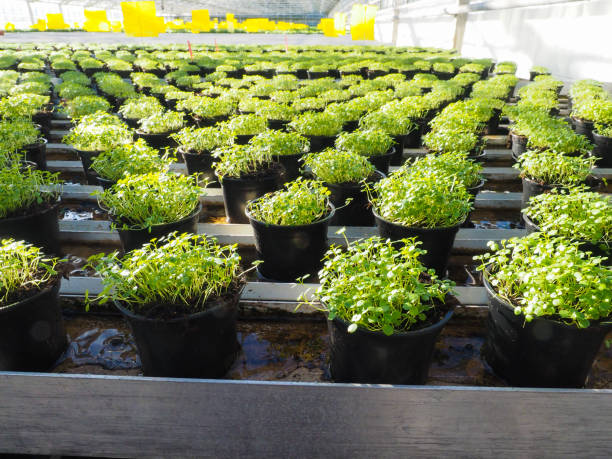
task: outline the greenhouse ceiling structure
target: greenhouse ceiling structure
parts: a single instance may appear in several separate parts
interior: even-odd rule
[[[158,15],[168,18],[185,18],[191,16],[191,10],[202,9],[207,9],[212,17],[223,17],[228,13],[232,13],[240,20],[251,17],[263,17],[275,20],[282,20],[307,23],[315,26],[322,17],[326,17],[339,2],[338,0],[248,0],[228,0],[223,2],[207,0],[155,0]],[[83,15],[83,9],[106,10],[109,18],[113,20],[121,19],[121,0],[46,0],[42,1],[30,0],[0,1],[0,22],[12,21],[18,28],[27,26],[49,13],[62,13],[66,21],[70,23],[82,21]]]

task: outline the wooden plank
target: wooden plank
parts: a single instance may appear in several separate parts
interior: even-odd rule
[[[119,244],[118,234],[110,229],[110,222],[101,220],[85,220],[83,221],[60,221],[60,238],[63,242],[82,243]],[[520,237],[524,235],[524,229],[473,229],[461,228],[456,238],[452,253],[460,253],[469,254],[478,253],[486,250],[488,241],[497,241],[514,237]],[[198,227],[198,233],[216,237],[221,244],[231,244],[235,243],[245,246],[254,246],[253,228],[248,224],[212,224],[200,223]],[[379,235],[376,227],[347,227],[345,234],[349,241]],[[345,237],[335,233],[340,227],[330,227],[328,235],[330,243],[341,245],[345,244]]]
[[[0,414],[0,452],[30,454],[126,457],[146,456],[165,457],[370,457],[526,457],[608,457],[612,444],[609,431],[612,390],[573,390],[365,385],[182,379],[81,375],[0,373],[0,388],[3,404]]]
[[[308,283],[301,284],[291,283],[259,282],[248,282],[241,295],[241,302],[273,302],[296,303],[302,295],[306,295],[309,300],[320,284]],[[87,291],[91,295],[98,295],[102,290],[102,284],[99,277],[72,277],[67,280],[63,279],[60,292],[61,296],[68,297],[84,298]],[[488,302],[485,289],[481,287],[459,287],[455,288],[457,298],[462,305],[485,306]]]

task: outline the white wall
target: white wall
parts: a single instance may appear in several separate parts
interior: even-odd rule
[[[468,14],[461,54],[472,57],[492,57],[497,60],[512,60],[518,64],[518,76],[526,77],[532,65],[542,65],[549,68],[555,76],[568,81],[583,78],[592,78],[606,82],[612,82],[612,0],[585,0],[538,7],[524,7],[492,11],[474,12]],[[423,1],[401,7],[397,45],[413,45],[452,48],[455,20],[440,9],[434,14],[424,18],[423,9],[410,9]],[[392,16],[387,9],[380,12],[381,21],[377,23],[377,39],[391,43]],[[455,0],[450,4],[457,5]]]

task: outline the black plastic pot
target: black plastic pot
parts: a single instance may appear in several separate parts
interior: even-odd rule
[[[368,79],[374,79],[378,77],[387,75],[389,72],[386,70],[374,70],[368,69],[367,74]]]
[[[243,178],[223,177],[221,181],[226,218],[229,223],[249,223],[245,213],[245,209],[247,202],[255,199],[265,194],[279,189],[283,183],[284,173],[284,169],[282,165],[278,164],[278,166],[271,168],[267,174],[254,177]]]
[[[52,110],[42,111],[35,113],[32,117],[32,122],[41,126],[41,131],[44,137],[48,137],[50,133],[51,127],[51,122],[53,115]]]
[[[289,182],[294,180],[301,175],[300,169],[301,165],[300,159],[304,156],[304,153],[296,153],[298,154],[284,155],[278,155],[273,158],[281,164],[282,164],[285,169],[284,176],[283,178],[284,182]]]
[[[212,167],[215,159],[210,152],[203,152],[199,153],[185,152],[181,146],[177,150],[183,158],[189,175],[198,174],[209,180],[210,185],[208,186],[219,187],[220,185]]]
[[[246,145],[254,136],[254,134],[250,134],[246,135],[236,135],[235,138],[235,143],[239,145]]]
[[[276,120],[268,119],[268,126],[270,129],[283,131],[286,127],[289,122],[290,121],[284,120]]]
[[[392,147],[387,153],[380,155],[373,155],[367,156],[368,161],[375,167],[375,169],[381,172],[386,175],[389,173],[389,167],[391,163],[392,158],[396,155],[396,147]]]
[[[513,386],[575,388],[584,386],[589,371],[606,335],[612,328],[612,324],[602,324],[594,323],[590,327],[582,329],[549,319],[535,317],[531,322],[526,322],[523,315],[516,315],[513,307],[496,294],[485,276],[483,276],[489,300],[489,314],[487,319],[486,336],[482,351],[483,357],[496,373]]]
[[[434,269],[438,277],[441,278],[445,276],[448,263],[456,235],[463,222],[455,226],[439,228],[426,228],[408,227],[391,222],[383,218],[373,208],[373,212],[380,236],[395,241],[405,238],[416,237],[423,243],[418,247],[428,252],[421,256],[421,262],[425,267]]]
[[[515,160],[527,151],[527,142],[528,140],[526,136],[519,135],[512,133],[510,133],[512,145],[511,147],[513,158],[514,156]]]
[[[390,165],[397,166],[401,166],[404,162],[404,156],[403,156],[405,145],[406,139],[408,136],[403,135],[393,136],[395,143],[393,147],[393,154],[390,160]]]
[[[608,168],[612,168],[612,137],[603,136],[594,131],[593,130],[592,134],[594,146],[593,155],[599,158],[602,158],[597,161],[597,167]]]
[[[239,347],[236,334],[236,320],[239,295],[237,294],[224,301],[219,300],[208,309],[202,312],[184,317],[170,320],[155,320],[138,315],[125,308],[117,301],[115,305],[127,320],[132,330],[142,364],[143,373],[148,376],[215,378],[222,377],[229,369],[235,360]]]
[[[160,154],[164,154],[163,153],[162,149],[169,148],[173,148],[177,146],[176,141],[169,135],[177,131],[168,132],[164,133],[148,134],[143,132],[139,130],[135,130],[136,138],[141,138],[145,140],[147,144],[153,148],[160,150]]]
[[[60,200],[45,209],[29,215],[9,218],[0,219],[0,239],[5,238],[12,238],[16,240],[23,240],[43,249],[46,254],[62,255],[59,237],[59,221],[58,223]]]
[[[486,150],[483,149],[485,148],[478,148],[473,150],[468,154],[467,158],[477,162],[484,162],[486,157]]]
[[[306,72],[307,74],[307,78],[310,80],[323,78],[329,76],[329,72],[327,71],[319,72],[315,72],[307,70]]]
[[[25,154],[25,160],[36,164],[39,170],[47,170],[46,151],[47,144],[47,140],[43,138],[39,138],[35,143],[23,146],[22,150]]]
[[[124,253],[138,248],[154,239],[158,239],[175,231],[180,234],[185,233],[197,234],[197,224],[199,219],[199,215],[202,209],[202,205],[198,204],[196,210],[186,217],[176,222],[151,226],[150,232],[148,229],[136,230],[127,230],[121,229],[121,221],[111,215],[110,216],[113,221],[117,223],[120,240]]]
[[[584,120],[572,117],[571,116],[571,120],[574,126],[575,131],[577,134],[584,135],[589,141],[593,141],[593,137],[592,132],[594,128],[594,123],[591,121]]]
[[[121,120],[129,127],[132,129],[137,130],[139,127],[139,119],[131,118],[127,118],[123,116],[120,116]]]
[[[268,224],[254,219],[247,208],[245,212],[254,231],[255,243],[258,259],[264,262],[257,267],[258,272],[267,279],[291,282],[307,274],[314,275],[322,268],[322,260],[328,248],[327,236],[329,224],[335,213],[335,208],[330,203],[330,213],[324,218],[311,224],[290,226]]]
[[[333,381],[348,383],[393,384],[426,384],[436,341],[443,328],[453,315],[451,309],[439,322],[426,328],[395,334],[388,336],[381,332],[375,332],[360,328],[349,334],[347,328],[349,324],[337,318],[327,321],[330,335],[330,370]]]
[[[421,145],[421,139],[419,129],[413,129],[410,133],[404,136],[403,137],[403,144],[404,148],[419,148]]]
[[[612,265],[612,259],[610,251],[609,245],[604,243],[600,244],[596,244],[586,240],[582,240],[580,244],[581,250],[591,252],[594,256],[598,256],[607,257],[607,259],[602,263],[608,266]],[[528,235],[534,232],[540,232],[541,230],[539,226],[525,213],[522,213],[522,218],[525,225],[526,234]]]
[[[308,138],[310,145],[310,152],[316,153],[321,152],[327,148],[333,148],[335,143],[335,136],[305,136]]]
[[[532,197],[548,192],[555,188],[563,188],[559,185],[541,184],[532,180],[528,178],[522,178],[522,184],[523,188],[522,197],[521,208],[525,208]]]
[[[357,120],[353,120],[351,121],[346,121],[343,125],[343,132],[353,132],[358,129],[359,125],[359,121]]]
[[[486,128],[486,133],[490,135],[498,133],[500,121],[500,117],[502,112],[501,110],[497,108],[493,110],[493,115],[489,120],[487,123]]]
[[[88,185],[98,185],[97,174],[91,169],[91,165],[96,156],[102,153],[101,151],[89,151],[75,150],[80,159],[82,163],[83,168],[86,179]]]
[[[330,223],[333,226],[373,226],[375,222],[371,207],[367,194],[363,189],[363,183],[341,183],[333,184],[324,182],[324,184],[330,191],[329,201],[335,206],[336,210],[335,214]],[[375,176],[367,183],[374,183],[385,177],[383,173],[379,171],[375,171]],[[347,199],[351,199],[350,203],[346,206]]]
[[[57,283],[26,299],[10,305],[0,307],[0,371],[49,371],[67,347],[67,341],[59,299],[60,278]]]

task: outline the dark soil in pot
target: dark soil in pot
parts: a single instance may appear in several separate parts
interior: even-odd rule
[[[109,213],[110,218],[116,223],[122,247],[125,253],[138,248],[147,243],[152,239],[158,239],[171,233],[176,231],[180,234],[185,233],[190,233],[197,234],[197,225],[202,208],[202,204],[198,204],[197,208],[188,216],[176,222],[151,226],[151,229],[131,230],[127,230],[121,229],[122,221],[118,219]]]
[[[130,311],[117,301],[115,305],[127,320],[132,330],[142,364],[144,375],[149,376],[214,378],[222,377],[229,369],[235,360],[239,347],[236,334],[236,321],[240,290],[212,301],[207,309],[198,313],[170,319],[148,318]],[[160,305],[170,310],[174,305]]]
[[[590,327],[583,329],[565,324],[554,319],[535,318],[530,322],[526,322],[523,315],[515,315],[513,307],[496,294],[485,276],[484,283],[489,299],[489,314],[487,320],[486,336],[482,351],[483,357],[496,373],[513,386],[576,388],[584,386],[589,372],[606,335],[612,328],[612,324],[603,324],[593,323]]]
[[[333,184],[324,182],[324,185],[329,189],[331,193],[329,197],[330,201],[336,208],[336,212],[330,223],[333,226],[372,226],[375,224],[374,217],[370,203],[366,192],[363,188],[363,183],[343,183]],[[372,177],[367,180],[368,183],[374,183],[385,177],[383,173],[376,170]],[[347,206],[345,203],[350,197],[351,201]]]
[[[121,115],[120,117],[123,122],[129,127],[132,129],[137,130],[139,127],[139,119],[131,118],[127,118]]]
[[[44,289],[32,295],[25,295],[9,305],[0,307],[0,371],[46,371],[50,369],[66,349],[67,341],[59,299],[60,277],[55,284]]]
[[[396,147],[392,147],[387,153],[380,155],[373,155],[367,156],[368,161],[375,167],[375,169],[381,172],[386,175],[389,173],[389,167],[391,163],[392,158],[396,155]]]
[[[592,134],[594,146],[593,155],[600,158],[597,162],[597,166],[603,168],[612,168],[612,137],[603,136],[594,131],[593,130]]]
[[[60,199],[53,203],[45,203],[31,207],[8,218],[4,218],[0,219],[0,238],[12,238],[16,240],[23,240],[41,248],[47,254],[61,255],[62,253],[59,237],[59,213]]]
[[[215,159],[210,152],[202,152],[196,153],[189,151],[188,152],[184,151],[183,147],[179,147],[177,151],[183,158],[189,175],[197,174],[209,180],[210,186],[219,187],[220,185],[212,167]]]
[[[285,155],[280,155],[274,156],[275,161],[277,161],[282,164],[285,169],[283,181],[285,182],[289,182],[294,180],[301,175],[300,168],[302,164],[300,160],[304,155],[306,153],[299,153],[295,154]]]
[[[511,142],[512,144],[511,148],[513,156],[515,159],[519,157],[527,151],[527,142],[528,140],[526,136],[518,135],[510,132]]]
[[[82,163],[83,168],[86,179],[88,185],[97,185],[98,183],[95,171],[91,169],[91,165],[93,161],[98,155],[102,153],[101,151],[89,151],[75,150],[80,159]]]
[[[374,79],[378,77],[387,75],[389,72],[385,70],[372,70],[368,69],[367,74],[368,79]]]
[[[594,128],[594,123],[591,121],[584,120],[572,117],[571,116],[571,120],[574,126],[575,131],[577,134],[584,135],[589,141],[593,141],[592,132]]]
[[[335,213],[334,207],[330,204],[330,211],[325,218],[310,224],[289,226],[268,224],[254,219],[247,209],[246,214],[253,229],[255,238],[255,243],[258,259],[264,262],[257,267],[258,272],[265,278],[280,281],[292,282],[306,274],[315,275],[321,268],[324,255],[328,248],[327,236],[329,224]]]
[[[446,307],[437,309],[425,323],[427,327],[388,336],[382,333],[359,328],[353,333],[347,333],[348,323],[338,318],[327,321],[330,335],[330,373],[335,382],[373,384],[417,384],[421,385],[426,383],[437,339],[443,328],[453,315],[453,310]]]
[[[607,244],[603,242],[599,244],[584,240],[579,245],[582,251],[589,251],[595,256],[607,257],[607,259],[602,263],[608,266],[612,265],[612,257],[610,248],[612,244]],[[526,233],[528,235],[534,232],[541,232],[540,228],[526,213],[522,213],[522,218],[525,225]]]
[[[179,131],[175,131],[163,133],[148,134],[143,132],[139,130],[136,130],[136,138],[141,138],[145,140],[150,147],[160,150],[160,154],[164,154],[163,153],[162,149],[169,148],[175,148],[177,145],[176,141],[169,135]]]
[[[25,160],[36,164],[39,170],[47,170],[46,149],[48,143],[46,139],[40,138],[34,143],[24,146],[21,151],[25,153]]]
[[[324,150],[327,148],[332,148],[334,147],[336,136],[305,136],[308,138],[310,145],[310,152],[316,153]]]
[[[203,118],[196,115],[190,115],[195,124],[199,127],[208,127],[215,126],[217,123],[226,121],[230,118],[228,115],[224,115],[215,117],[207,118]]]
[[[269,192],[275,191],[279,189],[283,183],[284,171],[284,167],[278,163],[273,163],[270,167],[257,174],[253,174],[239,178],[231,177],[225,177],[220,181],[222,186],[225,211],[228,223],[249,223],[245,213],[245,209],[247,202],[255,199]]]
[[[394,223],[382,218],[373,208],[373,211],[380,236],[395,241],[405,238],[417,237],[422,243],[420,248],[428,252],[421,256],[421,262],[425,267],[434,269],[438,277],[442,278],[445,276],[448,263],[456,235],[463,222],[454,226],[439,228],[427,228],[409,227]]]

